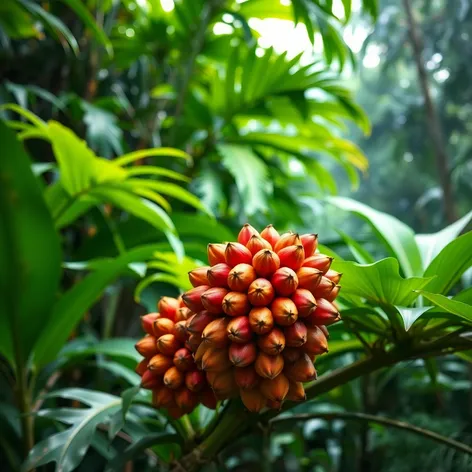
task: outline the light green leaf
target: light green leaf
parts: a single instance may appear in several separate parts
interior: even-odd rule
[[[154,148],[152,149],[147,149],[135,151],[121,156],[117,158],[113,161],[116,165],[124,166],[133,162],[137,160],[146,158],[151,157],[175,157],[189,161],[192,160],[191,156],[185,152],[178,149],[170,148]]]
[[[129,176],[135,176],[150,175],[166,177],[176,180],[186,182],[190,182],[191,180],[190,178],[182,174],[166,168],[151,166],[139,166],[131,168],[126,168],[126,174]]]
[[[472,305],[455,300],[447,298],[446,296],[436,293],[427,292],[419,289],[419,293],[430,301],[435,305],[441,308],[447,312],[457,316],[458,317],[471,323],[472,321]]]
[[[432,307],[420,307],[412,308],[401,306],[395,306],[402,318],[405,327],[405,331],[408,331],[415,321],[422,315]]]
[[[362,245],[342,231],[338,230],[338,234],[340,235],[355,258],[359,263],[363,264],[367,264],[375,262],[375,260],[373,257]]]

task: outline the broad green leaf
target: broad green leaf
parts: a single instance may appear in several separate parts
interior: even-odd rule
[[[408,331],[417,319],[432,307],[416,307],[412,308],[401,306],[395,306],[395,307],[401,316],[405,327],[405,331]]]
[[[386,258],[375,263],[366,265],[345,261],[333,261],[333,268],[344,274],[341,283],[343,292],[359,296],[365,298],[370,301],[392,305],[408,306],[416,299],[418,295],[415,291],[424,288],[430,281],[430,279],[417,277],[403,278],[399,272],[399,265],[397,260],[393,258]]]
[[[366,220],[373,228],[388,247],[393,256],[397,257],[404,274],[408,277],[413,276],[418,276],[423,274],[422,264],[420,252],[416,243],[413,230],[403,223],[392,216],[378,211],[354,200],[343,197],[328,197],[327,201],[339,208],[354,213]]]
[[[48,322],[58,286],[61,270],[60,266],[61,256],[60,243],[37,180],[31,169],[32,162],[13,132],[0,122],[0,264],[0,351],[9,361],[13,363],[14,341],[17,345],[17,361],[25,363],[36,338]]]
[[[427,291],[420,290],[419,293],[435,305],[441,308],[447,312],[457,316],[458,317],[471,323],[472,321],[472,305],[455,300],[447,298],[446,296],[436,293],[427,292]]]
[[[342,231],[338,230],[338,234],[342,237],[350,251],[357,261],[362,264],[366,264],[375,262],[375,259],[373,257],[362,245]]]

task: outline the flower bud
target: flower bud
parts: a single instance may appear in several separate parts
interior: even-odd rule
[[[304,248],[305,252],[305,257],[311,257],[315,252],[317,248],[318,244],[318,235],[316,234],[304,234],[300,236],[301,242]]]
[[[298,234],[290,231],[281,235],[279,240],[277,242],[274,247],[274,251],[277,253],[282,249],[286,247],[294,245],[297,246],[301,244],[301,240]]]
[[[280,259],[278,255],[274,252],[268,249],[263,249],[255,254],[252,260],[252,264],[258,276],[263,277],[270,277],[280,266]]]
[[[174,405],[174,391],[164,386],[153,390],[152,395],[152,403],[156,408],[168,407]]]
[[[313,293],[320,282],[322,276],[322,272],[317,269],[306,267],[302,267],[296,272],[298,277],[299,283],[299,288],[303,288],[308,290]]]
[[[244,263],[247,264],[251,264],[252,259],[252,255],[250,251],[243,245],[239,243],[231,242],[227,244],[225,252],[226,263],[231,267],[235,267],[236,265]]]
[[[138,375],[143,376],[147,369],[148,359],[142,359],[137,365],[135,369],[135,371]]]
[[[280,354],[284,350],[286,342],[285,337],[283,331],[278,328],[274,328],[270,332],[266,334],[259,337],[257,343],[260,350],[265,353],[274,356]]]
[[[245,292],[253,281],[257,278],[256,272],[252,266],[248,264],[237,264],[229,273],[227,279],[227,284],[232,291]]]
[[[175,324],[175,329],[174,334],[179,341],[181,342],[185,342],[187,338],[187,321],[180,321]]]
[[[163,354],[169,356],[174,356],[175,352],[180,348],[181,344],[176,337],[172,334],[166,334],[162,336],[157,340],[157,346],[159,351]]]
[[[313,295],[314,295],[316,299],[321,298],[325,298],[329,295],[336,285],[332,281],[325,277],[322,277],[320,282],[314,291]]]
[[[179,308],[176,313],[175,322],[186,321],[193,313],[190,309],[184,306]]]
[[[255,389],[247,390],[241,389],[240,391],[241,399],[243,403],[247,410],[253,413],[257,413],[266,406],[267,401],[265,397],[260,393],[259,389]]]
[[[152,357],[149,362],[148,367],[153,373],[158,374],[164,374],[169,368],[173,366],[173,359],[160,353]]]
[[[323,254],[318,253],[306,258],[301,266],[308,267],[320,270],[323,274],[327,272],[333,260],[333,258]]]
[[[272,225],[268,225],[261,233],[261,237],[270,243],[273,249],[274,247],[280,238],[280,236],[276,229]]]
[[[200,333],[196,333],[189,335],[185,344],[185,347],[194,353],[198,348],[202,342]]]
[[[222,308],[225,313],[230,316],[240,316],[247,315],[251,308],[247,295],[243,293],[237,292],[230,292],[223,298]]]
[[[340,320],[341,318],[339,313],[336,307],[330,302],[321,298],[317,300],[318,305],[314,311],[307,320],[309,323],[309,325],[330,325]]]
[[[158,319],[160,315],[159,313],[150,313],[141,317],[141,325],[143,330],[148,334],[153,335],[154,333],[153,329],[153,325],[154,321]]]
[[[292,324],[297,320],[298,316],[298,311],[294,302],[289,298],[280,297],[273,300],[271,305],[271,309],[274,320],[275,323],[281,326],[288,326]]]
[[[281,296],[287,297],[293,294],[297,288],[298,284],[298,278],[295,272],[291,268],[285,267],[281,267],[274,273],[271,279],[271,283],[275,290],[278,295]]]
[[[272,247],[270,243],[261,237],[256,235],[253,235],[245,246],[248,248],[252,255],[254,255],[261,250],[266,249],[272,250]]]
[[[328,352],[328,344],[327,339],[323,331],[317,325],[312,328],[307,328],[307,340],[302,349],[309,355],[319,355]]]
[[[266,307],[258,307],[252,309],[249,314],[249,321],[251,329],[254,333],[261,335],[268,333],[273,328],[274,322],[271,310]]]
[[[246,246],[251,237],[255,236],[259,236],[259,232],[253,227],[249,224],[246,223],[242,228],[239,233],[237,239],[239,243],[245,246]]]
[[[171,320],[167,318],[159,318],[153,322],[153,331],[156,338],[158,338],[166,334],[174,334],[175,332],[175,323]]]
[[[196,370],[185,373],[185,385],[190,391],[195,392],[201,392],[206,385],[206,378],[203,372]]]
[[[201,334],[205,328],[210,322],[214,320],[214,318],[208,311],[204,310],[198,313],[187,320],[187,331],[192,334]]]
[[[232,365],[229,358],[227,349],[209,348],[211,349],[207,349],[202,358],[202,369],[208,372],[220,372],[229,369]]]
[[[148,369],[147,369],[142,376],[141,383],[141,388],[148,389],[154,389],[162,386],[162,379],[160,375],[156,374]]]
[[[199,267],[189,272],[188,273],[189,280],[193,287],[197,287],[203,285],[209,285],[208,279],[207,277],[207,273],[210,268],[209,266],[202,266],[204,267]]]
[[[286,346],[282,353],[286,365],[293,363],[300,358],[303,353],[303,351],[297,348],[289,347]]]
[[[272,379],[263,379],[260,385],[260,390],[263,395],[269,400],[276,402],[282,402],[285,398],[288,393],[289,389],[289,381],[284,374],[279,374],[276,378]]]
[[[228,285],[228,275],[231,269],[230,266],[225,263],[219,263],[209,268],[207,273],[207,277],[210,287],[221,287],[226,288]]]
[[[225,254],[226,244],[208,244],[207,249],[208,260],[210,265],[211,266],[215,265],[219,263],[226,263]]]
[[[233,370],[226,370],[228,371],[218,372],[212,379],[211,386],[216,398],[221,399],[221,400],[233,397],[237,395],[239,390],[234,378]]]
[[[185,387],[182,387],[176,391],[174,395],[175,402],[177,406],[186,412],[190,412],[197,406],[198,402],[198,396]]]
[[[184,372],[189,370],[193,368],[194,364],[194,360],[191,351],[186,348],[179,348],[175,353],[173,359],[174,364],[180,371]]]
[[[251,365],[246,367],[234,367],[234,377],[237,384],[239,388],[244,389],[251,389],[256,387],[259,383],[260,379],[259,375],[255,372],[254,366]]]
[[[273,299],[275,294],[274,289],[271,283],[266,279],[262,278],[258,278],[249,286],[247,295],[250,303],[254,306],[265,306],[271,303]]]
[[[289,326],[285,327],[284,331],[286,343],[287,346],[292,347],[298,347],[302,346],[306,343],[307,339],[307,328],[305,324],[300,321],[296,321],[295,323]]]
[[[257,357],[255,363],[255,369],[259,376],[266,378],[272,379],[276,377],[282,372],[284,365],[284,360],[281,354],[274,356],[261,352],[260,352]]]
[[[257,355],[257,351],[256,347],[254,343],[248,343],[244,344],[236,343],[231,343],[230,347],[228,352],[231,363],[237,367],[245,367],[253,363],[256,359]]]
[[[327,278],[336,284],[340,284],[339,283],[343,274],[338,272],[331,269],[330,269],[325,273],[325,277]]]
[[[194,312],[198,312],[204,309],[201,298],[201,296],[211,287],[207,285],[202,285],[189,290],[184,294],[182,296],[184,302],[187,307]]]
[[[340,285],[335,285],[335,286],[331,292],[325,297],[324,298],[330,302],[333,302],[338,295],[340,291],[341,287]]]
[[[180,301],[175,298],[168,297],[164,296],[159,300],[158,305],[158,310],[161,316],[161,317],[170,319],[175,320],[176,311],[180,306]]]
[[[144,357],[149,359],[153,356],[158,353],[157,345],[156,341],[156,337],[147,335],[135,344],[135,348],[138,352],[140,354]]]
[[[297,402],[306,400],[306,395],[303,384],[304,383],[300,382],[289,381],[289,389],[287,395],[285,399],[290,401],[294,401]]]
[[[229,342],[227,336],[226,331],[229,321],[228,319],[224,318],[217,318],[210,322],[205,328],[202,333],[202,342],[206,343],[213,347],[221,348],[226,346]]]
[[[312,293],[308,289],[299,288],[294,293],[291,298],[297,308],[299,317],[304,318],[308,317],[314,311],[316,307],[316,301]]]
[[[301,267],[305,257],[303,246],[301,244],[297,246],[288,246],[280,250],[277,254],[280,260],[280,267],[287,267],[295,271]]]
[[[205,308],[209,313],[218,314],[222,313],[222,304],[223,300],[228,292],[228,290],[224,288],[220,287],[212,287],[204,293],[201,297],[202,302]]]
[[[307,354],[303,354],[295,363],[289,365],[284,369],[284,373],[289,380],[296,382],[307,382],[316,379],[316,371],[312,361]]]
[[[180,371],[177,367],[173,366],[166,371],[164,375],[163,380],[165,386],[174,390],[180,387],[184,383],[185,377],[184,373]]]
[[[226,328],[227,338],[233,342],[240,343],[246,343],[251,340],[253,335],[250,324],[248,316],[240,316],[230,320]]]
[[[215,410],[218,402],[211,388],[207,387],[199,394],[199,396],[200,402],[206,407],[210,409]]]

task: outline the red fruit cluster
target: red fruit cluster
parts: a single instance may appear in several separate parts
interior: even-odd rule
[[[191,312],[179,299],[164,297],[158,303],[158,313],[150,313],[141,318],[142,329],[148,334],[136,343],[136,349],[144,358],[137,366],[136,371],[141,377],[141,387],[152,390],[152,400],[155,407],[166,408],[172,417],[178,418],[185,414],[191,412],[200,402],[212,409],[216,408],[217,401],[207,382],[205,374],[197,368],[188,339],[186,324]]]
[[[305,399],[303,383],[317,378],[313,362],[315,357],[327,351],[327,326],[339,320],[341,316],[333,302],[340,290],[339,281],[342,275],[330,269],[332,258],[317,252],[317,234],[300,235],[290,232],[280,235],[271,224],[260,233],[247,223],[240,231],[237,242],[208,245],[208,257],[210,266],[197,268],[188,274],[194,288],[182,295],[183,301],[191,312],[187,322],[188,340],[198,367],[202,369],[217,398],[224,399],[240,395],[246,407],[255,413],[265,407],[280,409],[284,400],[301,401]]]

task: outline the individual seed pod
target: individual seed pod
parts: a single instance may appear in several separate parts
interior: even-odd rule
[[[188,273],[189,280],[193,287],[197,287],[203,285],[210,285],[207,277],[207,273],[210,268],[209,266],[202,266],[204,267],[199,267],[189,272]]]
[[[177,299],[179,302],[179,306],[180,308],[185,307],[186,307],[186,306],[183,300],[182,295],[179,295]]]
[[[314,295],[316,299],[321,298],[322,298],[326,299],[330,294],[335,287],[336,286],[334,282],[323,276],[320,282],[314,291],[313,295]]]
[[[157,306],[161,317],[170,319],[174,321],[175,319],[177,309],[180,307],[180,301],[175,298],[163,296],[159,301]]]
[[[157,343],[158,350],[163,354],[169,356],[174,356],[175,352],[180,348],[181,344],[176,337],[172,334],[166,334],[158,338]]]
[[[176,313],[175,322],[186,321],[193,313],[190,309],[184,306],[179,308]]]
[[[303,384],[302,382],[289,381],[289,389],[285,399],[286,400],[298,402],[307,400],[306,399],[306,395]]]
[[[289,389],[289,381],[285,375],[281,373],[273,379],[264,379],[261,381],[260,388],[261,393],[269,400],[276,402],[283,402],[288,393]]]
[[[137,365],[135,369],[135,371],[138,375],[143,376],[147,369],[148,359],[142,359]]]
[[[203,355],[201,364],[204,371],[211,372],[220,372],[229,369],[232,365],[230,361],[227,349],[223,349],[209,348]]]
[[[219,263],[209,268],[207,273],[207,277],[210,287],[218,287],[227,288],[228,284],[228,275],[231,270],[230,266],[225,263]]]
[[[237,395],[239,390],[234,378],[233,370],[228,370],[226,371],[220,372],[215,375],[211,384],[212,389],[217,399],[221,400],[231,398]]]
[[[330,269],[325,273],[325,277],[326,277],[336,284],[340,284],[339,283],[343,274],[338,272],[331,269]]]
[[[280,402],[271,400],[267,400],[267,405],[266,403],[267,408],[280,411],[283,405],[283,402]]]
[[[271,245],[273,249],[274,247],[280,238],[280,236],[276,229],[272,225],[268,225],[261,233],[261,237],[271,244],[269,245]]]
[[[322,277],[322,272],[317,269],[306,267],[302,267],[296,271],[299,282],[298,287],[306,289],[313,293],[316,289],[320,282]]]
[[[152,357],[148,363],[148,367],[153,373],[158,374],[164,374],[169,368],[173,366],[173,358],[164,355],[159,353]]]
[[[152,395],[152,403],[156,408],[168,407],[174,405],[174,391],[164,386],[153,390]]]
[[[254,306],[265,306],[271,303],[273,299],[275,294],[274,289],[271,283],[266,279],[262,278],[258,278],[249,286],[247,295],[250,303]]]
[[[258,375],[264,378],[272,379],[276,377],[282,372],[284,365],[284,360],[281,354],[275,356],[269,355],[263,352],[259,352],[255,362],[255,369]]]
[[[277,253],[284,248],[292,245],[297,246],[301,244],[301,240],[298,234],[290,231],[281,235],[274,247],[274,251]]]
[[[227,326],[226,331],[227,337],[230,341],[243,344],[248,342],[252,340],[253,335],[250,324],[248,316],[239,316],[230,320]]]
[[[239,344],[241,343],[231,343],[228,353],[229,354],[229,358],[232,364],[237,367],[245,367],[253,363],[257,356],[257,352],[256,345],[253,343]]]
[[[252,331],[257,334],[262,335],[270,332],[274,325],[274,321],[271,310],[266,307],[256,307],[251,310],[248,317],[250,326]]]
[[[177,407],[177,406],[167,407],[167,412],[171,418],[175,419],[176,420],[180,418],[186,414],[186,412],[182,409]]]
[[[289,365],[284,369],[284,373],[289,380],[296,382],[307,382],[316,379],[316,371],[312,361],[307,354],[303,354],[295,363]]]
[[[194,360],[191,351],[186,348],[179,348],[175,353],[173,359],[173,363],[180,371],[185,372],[193,368],[194,364]]]
[[[187,338],[187,321],[180,321],[175,324],[175,329],[174,334],[179,341],[181,342],[185,342]]]
[[[317,300],[317,307],[307,320],[310,325],[330,325],[340,320],[340,315],[336,307],[330,302],[321,298]]]
[[[316,307],[316,301],[314,296],[308,289],[298,288],[294,293],[291,298],[297,308],[299,317],[304,318],[308,317],[314,311]]]
[[[253,413],[257,413],[265,407],[267,402],[266,398],[262,394],[258,389],[253,389],[247,390],[241,389],[240,392],[241,399],[243,403],[247,410]]]
[[[206,385],[206,378],[204,373],[197,370],[193,370],[185,374],[185,386],[191,391],[196,393],[202,391]]]
[[[202,342],[200,333],[195,333],[188,336],[185,346],[187,348],[192,352],[195,353],[198,348]]]
[[[204,310],[198,313],[190,318],[187,322],[187,329],[188,333],[195,334],[201,334],[205,328],[209,323],[215,319],[208,311]]]
[[[295,323],[289,326],[285,327],[284,331],[286,343],[287,346],[292,347],[298,347],[302,346],[306,343],[307,339],[307,328],[305,324],[300,321],[296,321]]]
[[[319,253],[306,258],[301,266],[308,267],[320,270],[324,275],[329,269],[333,260],[333,258],[323,254]]]
[[[288,297],[294,293],[298,286],[298,278],[294,270],[288,267],[281,267],[274,273],[271,279],[271,283],[274,288],[276,292],[279,296]]]
[[[135,344],[135,348],[139,354],[148,359],[158,353],[157,344],[157,339],[153,336],[147,335]]]
[[[301,267],[303,262],[305,258],[304,249],[301,244],[296,246],[288,246],[280,250],[277,254],[280,260],[280,267],[287,267],[295,271]]]
[[[286,346],[282,353],[286,365],[292,363],[293,363],[300,358],[303,353],[302,349],[297,348],[289,347]]]
[[[266,249],[272,250],[272,247],[270,243],[261,237],[256,235],[253,235],[245,246],[248,248],[252,255],[254,255],[261,250]]]
[[[218,402],[211,388],[209,387],[205,387],[203,391],[199,393],[199,399],[202,404],[206,407],[210,409],[215,410],[217,406]]]
[[[237,239],[239,243],[245,246],[246,246],[252,236],[259,236],[259,232],[253,227],[250,224],[246,223],[242,228],[239,233]]]
[[[315,254],[318,244],[318,235],[316,234],[304,234],[300,236],[300,239],[305,251],[305,257],[310,257]]]
[[[163,380],[165,386],[174,390],[180,387],[184,382],[185,378],[185,374],[181,371],[175,366],[173,366],[166,371],[164,375]]]
[[[235,267],[236,265],[244,263],[247,264],[251,264],[252,259],[252,255],[250,251],[244,245],[235,242],[231,242],[227,244],[225,252],[226,263],[231,267]]]
[[[198,369],[202,369],[202,360],[203,356],[208,349],[211,349],[211,346],[210,346],[205,343],[201,343],[198,347],[196,351],[193,356],[196,365]]]
[[[268,249],[263,249],[255,254],[252,260],[252,264],[258,276],[267,278],[271,277],[274,272],[280,267],[280,260],[278,255],[274,252]]]
[[[213,287],[208,290],[202,294],[201,299],[204,306],[206,310],[210,313],[214,314],[218,314],[222,312],[222,304],[223,300],[228,292],[228,290],[224,288],[220,287]]]
[[[219,263],[226,263],[225,254],[226,244],[208,244],[207,249],[208,260],[210,265],[211,266],[215,265]]]
[[[176,393],[174,395],[175,402],[179,408],[183,410],[187,413],[191,412],[198,404],[198,397],[196,393],[192,392],[184,386],[174,392]]]
[[[298,318],[298,311],[296,305],[290,298],[280,297],[273,300],[271,306],[271,310],[275,323],[281,326],[288,326],[294,323]]]
[[[285,337],[283,331],[278,328],[274,328],[270,332],[264,335],[258,337],[257,344],[260,350],[265,353],[274,356],[280,354],[284,350],[286,342]]]
[[[225,297],[222,304],[222,308],[224,312],[228,315],[234,317],[247,315],[251,308],[247,295],[243,293],[237,292],[229,292]]]
[[[253,281],[257,278],[256,272],[252,266],[248,264],[239,264],[234,267],[230,271],[227,278],[227,284],[232,291],[241,292],[245,292]]]
[[[329,339],[330,335],[329,336],[329,332],[326,326],[324,325],[320,325],[318,326],[326,337],[326,339]]]
[[[206,343],[213,347],[221,348],[226,346],[229,341],[226,332],[229,320],[225,318],[216,318],[206,326],[202,333],[202,342]]]
[[[161,375],[156,374],[148,369],[146,369],[146,370],[142,376],[141,383],[141,388],[147,389],[151,389],[151,390],[162,386],[162,379]]]
[[[167,318],[159,318],[153,322],[153,331],[156,338],[158,338],[166,334],[174,334],[175,332],[175,323],[171,320]]]
[[[211,287],[207,285],[202,285],[191,289],[184,294],[182,296],[184,302],[187,307],[194,312],[198,312],[204,310],[203,304],[201,298],[204,292],[205,292]]]
[[[340,285],[335,285],[335,286],[328,296],[327,296],[324,298],[330,302],[333,302],[338,295],[340,291],[341,287]]]
[[[153,325],[154,321],[158,319],[160,315],[159,313],[150,313],[141,317],[141,324],[142,328],[147,334],[152,335],[154,334],[153,327]]]
[[[322,330],[317,325],[312,328],[307,328],[307,340],[304,346],[303,345],[303,350],[312,356],[315,355],[319,355],[328,352],[328,344],[327,339],[325,335]]]
[[[250,389],[254,388],[258,385],[261,378],[256,372],[253,365],[251,365],[244,367],[234,367],[234,377],[237,384],[239,388],[244,389]]]

